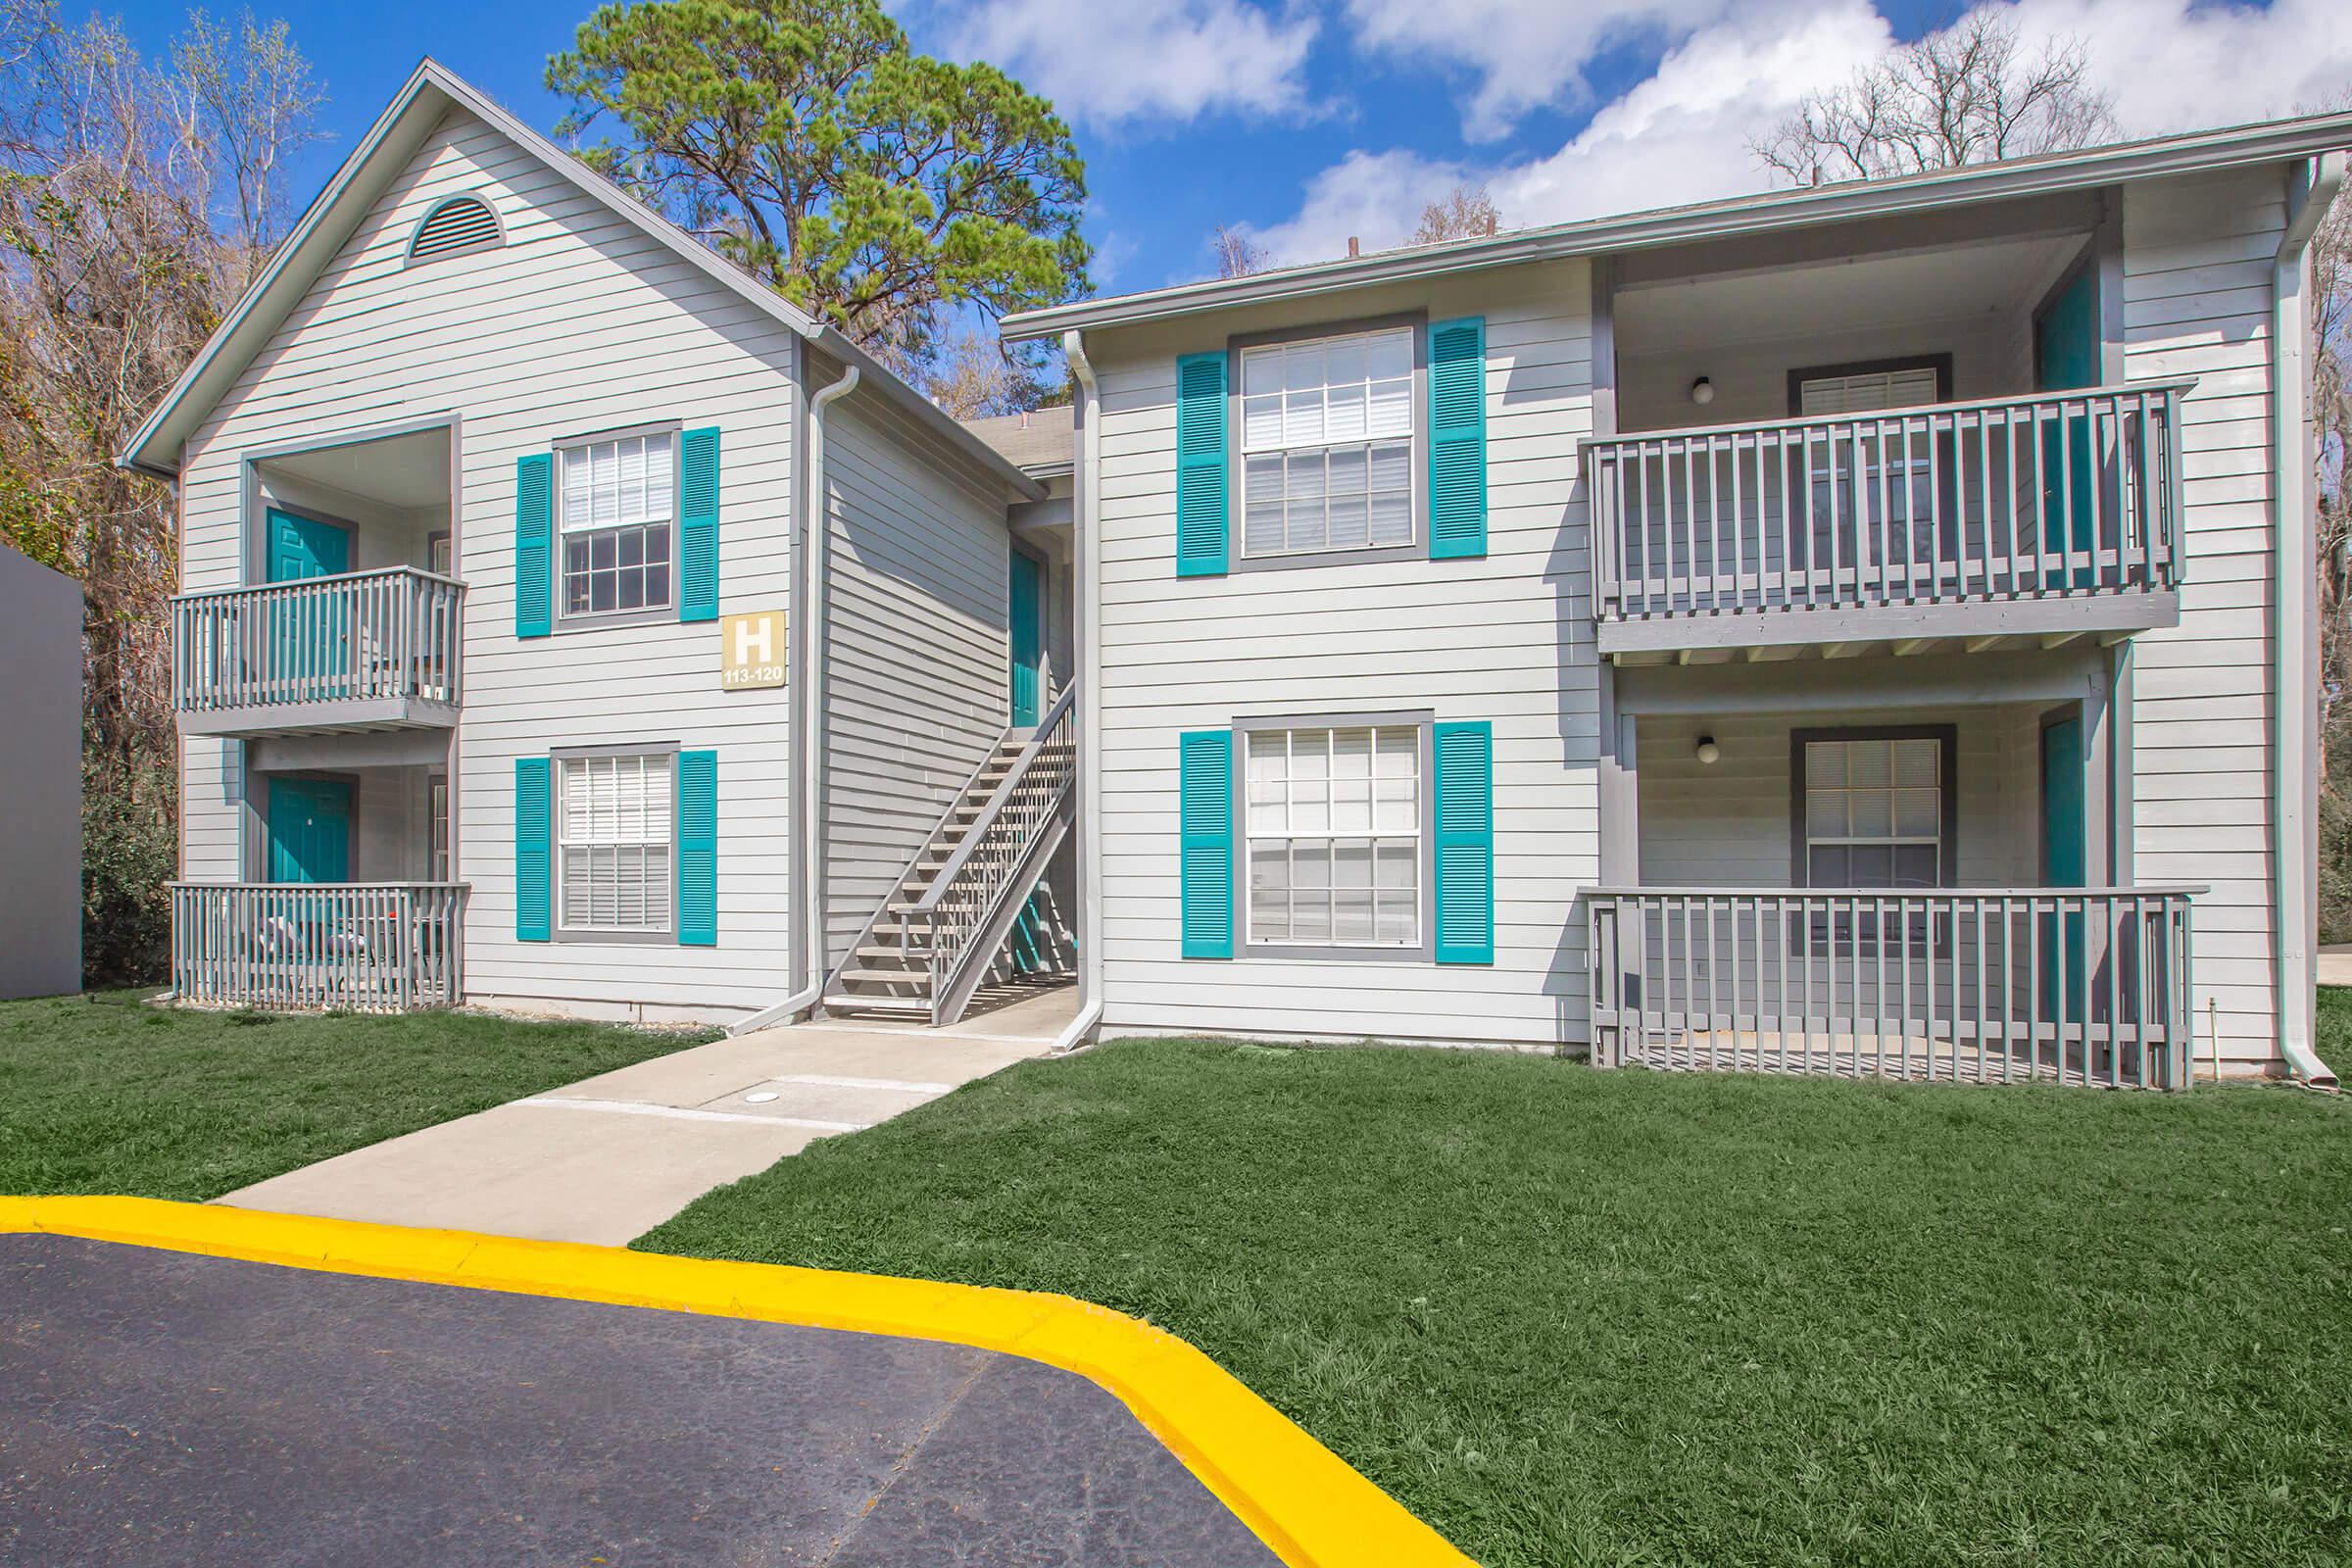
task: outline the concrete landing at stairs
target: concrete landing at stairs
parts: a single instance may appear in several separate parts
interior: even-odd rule
[[[1062,987],[936,1031],[858,1021],[769,1029],[676,1052],[343,1154],[231,1193],[218,1201],[256,1209],[549,1240],[621,1246],[665,1220],[705,1192],[761,1170],[821,1137],[860,1130],[1048,1049],[1076,1011],[1076,989]]]

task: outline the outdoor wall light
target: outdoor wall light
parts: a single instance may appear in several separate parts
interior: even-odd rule
[[[1720,756],[1720,748],[1712,735],[1703,735],[1698,738],[1695,750],[1695,758],[1701,764],[1711,765],[1717,761]]]
[[[1691,383],[1689,395],[1693,405],[1706,406],[1712,402],[1715,394],[1711,379],[1705,376],[1700,376]]]

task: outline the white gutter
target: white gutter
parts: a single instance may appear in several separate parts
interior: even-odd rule
[[[1074,1050],[1089,1039],[1103,1013],[1101,885],[1100,723],[1102,701],[1100,541],[1096,529],[1100,492],[1101,397],[1096,373],[1086,355],[1081,331],[1064,332],[1061,346],[1079,388],[1080,419],[1072,528],[1077,597],[1078,736],[1077,794],[1080,1004],[1078,1013],[1050,1048],[1054,1054]]]
[[[821,1000],[828,976],[825,930],[823,772],[824,745],[824,589],[830,531],[824,476],[824,414],[831,404],[857,389],[861,368],[850,363],[838,379],[808,398],[808,434],[801,513],[807,532],[801,557],[804,590],[789,689],[797,711],[794,793],[800,803],[800,839],[795,851],[802,866],[803,907],[798,913],[807,977],[802,989],[729,1027],[735,1036],[783,1022],[795,1022]],[[807,366],[806,347],[820,342],[822,330],[804,330],[803,366]]]
[[[2273,633],[2273,839],[2278,1046],[2295,1078],[2315,1086],[2334,1088],[2337,1078],[2314,1052],[2318,753],[2316,743],[2317,646],[2310,399],[2309,244],[2345,180],[2345,154],[2331,151],[2296,167],[2289,177],[2287,225],[2275,257],[2272,336],[2275,618]]]

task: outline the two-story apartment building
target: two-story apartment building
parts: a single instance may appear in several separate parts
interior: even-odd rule
[[[952,1018],[992,975],[1079,969],[1082,1029],[1569,1047],[1603,1062],[2180,1085],[2195,1071],[2326,1073],[2311,1053],[2315,670],[2306,368],[2308,239],[2341,182],[2347,115],[1557,226],[1072,305],[1006,323],[1066,348],[1082,393],[1074,413],[958,427],[887,370],[428,63],[402,92],[123,459],[177,481],[185,592],[174,607],[184,767],[174,976],[192,1000],[282,1005],[499,1004],[750,1022],[821,1006]]]
[[[1048,642],[1068,640],[1049,563],[1057,551],[1043,486],[866,356],[427,61],[402,90],[122,458],[176,484],[183,594],[174,602],[176,706],[183,737],[181,883],[174,888],[174,984],[191,1001],[267,1005],[401,1007],[467,1002],[599,1015],[731,1020],[808,1006],[830,978],[842,1001],[930,1017],[933,951],[993,950],[1017,918],[1024,955],[1056,946],[1017,905],[1054,845],[967,828],[1066,819],[1068,755],[1030,745],[1068,710]],[[893,898],[921,906],[873,926]]]
[[[2340,181],[2352,117],[2335,116],[1524,231],[1073,305],[1010,319],[1009,336],[1060,338],[1078,370],[1083,867],[1093,875],[1080,946],[1104,1028],[1582,1046],[1599,1061],[2179,1085],[2197,1070],[2326,1072],[2311,1054],[2315,688],[2305,247]]]

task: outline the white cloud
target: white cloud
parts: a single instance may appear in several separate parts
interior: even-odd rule
[[[1551,154],[1506,163],[1452,164],[1405,150],[1357,150],[1309,179],[1298,213],[1254,236],[1286,264],[1340,256],[1352,233],[1370,250],[1401,243],[1423,206],[1460,179],[1487,183],[1508,227],[1521,227],[1706,200],[1764,188],[1768,182],[1747,149],[1807,93],[1841,81],[1896,42],[1890,27],[1866,0],[1832,0],[1818,7],[1778,0],[1696,29],[1666,53],[1652,74],[1598,110],[1574,137]],[[2136,136],[2255,120],[2343,101],[2352,90],[2352,29],[2340,22],[2342,0],[2279,0],[2267,10],[2192,4],[2189,0],[2021,0],[2012,8],[2031,44],[2055,35],[2082,39],[2096,85],[2111,95],[2126,135]],[[1655,20],[1656,8],[1628,13]]]
[[[1526,111],[1549,104],[1582,104],[1591,93],[1583,74],[1594,58],[1610,48],[1678,37],[1734,10],[1730,0],[1346,0],[1358,40],[1413,64],[1434,60],[1467,70],[1476,80],[1464,109],[1464,132],[1476,141],[1499,137]]]
[[[1601,109],[1575,138],[1547,157],[1502,166],[1473,167],[1429,160],[1407,151],[1356,152],[1313,177],[1298,214],[1255,236],[1284,263],[1341,256],[1351,233],[1369,250],[1400,244],[1416,223],[1422,207],[1461,179],[1486,182],[1507,225],[1518,227],[1734,194],[1762,185],[1745,142],[1771,125],[1804,93],[1842,78],[1888,44],[1889,29],[1864,0],[1837,0],[1833,4],[1754,14],[1701,31],[1665,56],[1654,74]]]
[[[989,60],[1053,102],[1064,119],[1100,127],[1140,121],[1186,122],[1217,111],[1268,116],[1298,112],[1307,107],[1303,66],[1321,24],[1293,5],[1276,12],[1234,0],[944,0],[933,13],[956,58]]]

